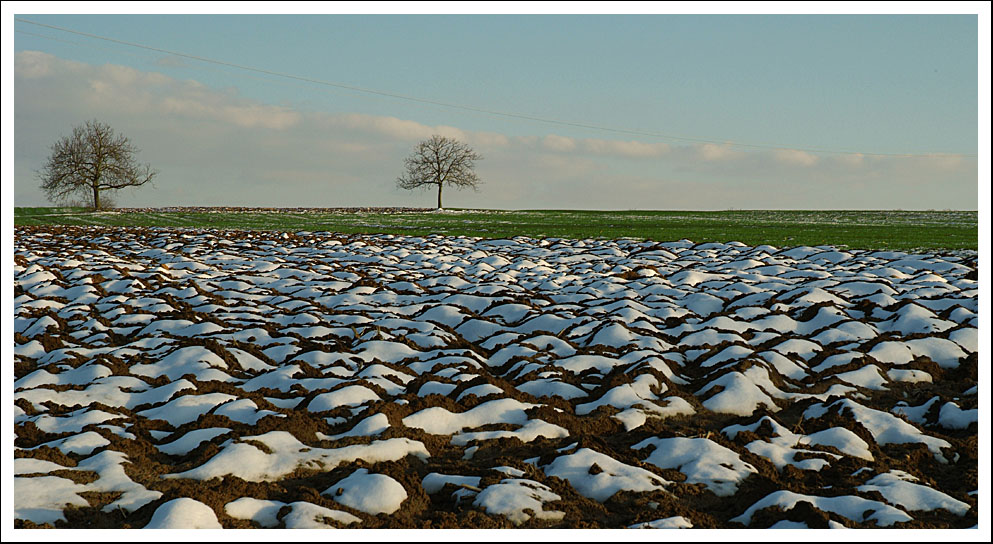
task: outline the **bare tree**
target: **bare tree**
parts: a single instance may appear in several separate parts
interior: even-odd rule
[[[150,182],[157,173],[147,164],[139,164],[134,157],[140,150],[124,136],[116,134],[109,125],[93,120],[74,128],[71,136],[61,138],[52,145],[51,153],[42,170],[38,172],[42,188],[51,202],[60,204],[76,201],[88,202],[96,211],[107,205],[101,202],[101,192],[118,190],[127,187],[137,187]]]
[[[434,135],[429,139],[419,143],[412,154],[405,161],[405,173],[397,179],[397,186],[403,189],[428,188],[433,185],[437,185],[437,201],[438,209],[442,209],[442,187],[447,185],[459,188],[470,187],[475,190],[481,182],[473,170],[474,161],[483,159],[467,145],[455,139]]]

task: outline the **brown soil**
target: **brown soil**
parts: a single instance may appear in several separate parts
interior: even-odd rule
[[[64,414],[82,408],[98,409],[120,416],[106,423],[125,427],[135,438],[124,438],[96,425],[86,426],[111,442],[106,448],[127,454],[126,474],[134,481],[163,495],[135,511],[101,509],[119,498],[121,493],[86,492],[87,507],[66,508],[65,520],[43,526],[62,528],[143,528],[160,505],[178,497],[191,497],[211,507],[225,528],[251,528],[254,522],[231,518],[223,505],[244,496],[290,503],[305,501],[358,516],[363,528],[515,528],[504,516],[487,515],[468,499],[456,500],[458,487],[450,484],[430,496],[420,485],[431,472],[482,477],[481,489],[506,477],[492,468],[505,465],[524,471],[524,477],[546,485],[562,499],[544,504],[545,509],[566,512],[562,521],[529,520],[521,528],[616,528],[681,515],[700,528],[741,528],[730,520],[770,493],[783,489],[812,496],[858,495],[882,501],[882,497],[854,491],[874,475],[897,469],[910,473],[926,484],[972,506],[964,517],[943,511],[913,512],[914,521],[897,526],[912,528],[961,528],[978,523],[977,498],[969,493],[978,489],[978,443],[976,426],[957,431],[935,426],[939,405],[954,398],[965,410],[976,405],[961,393],[978,382],[978,357],[973,353],[953,369],[943,369],[924,356],[903,367],[931,373],[933,383],[895,384],[883,391],[860,388],[859,404],[888,413],[899,400],[917,406],[936,396],[940,397],[921,430],[952,444],[945,457],[958,456],[957,462],[943,464],[922,444],[877,444],[871,433],[850,415],[833,410],[816,419],[802,419],[803,411],[818,401],[785,402],[745,417],[709,412],[700,403],[718,390],[699,397],[695,393],[716,376],[711,369],[671,366],[691,382],[681,386],[657,371],[626,364],[602,375],[594,371],[565,376],[563,381],[591,390],[588,399],[536,398],[514,387],[537,376],[538,370],[515,381],[502,374],[522,359],[516,357],[502,367],[477,369],[478,377],[461,382],[428,374],[417,376],[402,364],[380,363],[410,377],[405,394],[391,397],[384,388],[366,379],[327,389],[246,391],[234,382],[200,381],[190,374],[183,376],[196,387],[179,395],[218,392],[252,400],[260,409],[278,412],[250,426],[210,412],[179,426],[141,418],[136,414],[155,405],[137,406],[130,410],[95,403],[88,406],[34,405],[25,400],[14,401],[29,417]],[[272,431],[287,431],[310,448],[331,448],[401,437],[422,442],[431,454],[425,461],[412,456],[396,461],[371,463],[361,460],[324,470],[301,468],[274,482],[249,482],[233,476],[202,481],[162,477],[200,466],[219,453],[227,440],[260,435]],[[511,437],[479,442],[471,459],[465,459],[466,448],[451,444],[451,438],[403,426],[402,418],[431,406],[462,413],[496,397],[455,399],[465,390],[481,384],[496,385],[510,398],[543,405],[527,410],[527,416],[566,428],[569,437],[527,442]],[[736,495],[719,498],[702,484],[688,484],[683,473],[644,462],[650,452],[631,447],[649,437],[705,437],[735,452],[758,471],[739,483]],[[665,490],[646,493],[620,492],[601,503],[583,496],[566,480],[545,475],[541,468],[562,454],[556,451],[574,445],[595,450],[626,464],[647,470],[670,482]],[[825,458],[831,463],[819,472],[787,466],[782,470],[744,447],[752,441],[770,438],[772,428],[766,425],[728,440],[720,431],[730,425],[750,425],[765,415],[796,432],[807,434],[834,427],[848,428],[868,444],[875,461],[870,462],[843,455],[830,447],[810,447],[796,458]],[[680,396],[696,410],[695,415],[664,418],[651,417],[641,426],[628,432],[614,416],[620,410],[606,405],[579,417],[574,406],[596,399],[613,388],[633,381],[641,372],[651,373],[667,388],[663,396]],[[409,495],[397,513],[375,516],[342,505],[323,492],[358,468],[389,476],[402,484]],[[17,227],[15,236],[37,252],[56,252],[67,241],[87,248],[86,239],[102,234],[144,245],[159,236],[177,234],[169,229],[54,227]],[[15,456],[53,461],[68,468],[51,473],[84,485],[97,479],[95,473],[71,469],[86,457],[39,445],[72,435],[44,433],[31,420],[16,424]],[[849,527],[871,527],[800,501],[793,509],[768,508],[755,513],[750,527],[766,528],[782,520],[803,522],[812,528],[825,528],[831,520]],[[178,346],[202,345],[223,358],[232,377],[251,378],[255,373],[241,367],[227,348],[239,348],[274,366],[279,366],[254,343],[162,335]],[[753,364],[769,368],[770,379],[783,391],[818,392],[839,381],[833,375],[863,367],[863,359],[797,382],[783,376],[761,361],[745,360],[728,367],[727,371],[743,371]],[[345,406],[317,413],[304,409],[315,396],[360,382],[383,398],[355,412]],[[166,455],[156,448],[192,430],[221,426],[231,430],[182,455]],[[379,412],[386,415],[391,426],[379,436],[321,440],[316,433],[332,435],[350,430],[359,420]],[[97,361],[117,376],[127,376],[132,365],[151,362],[147,356],[120,357],[102,353],[94,359],[80,357],[56,363],[73,367]],[[59,324],[37,339],[50,351],[78,341],[67,335],[79,321],[66,321],[51,311],[34,311],[33,316],[51,315]],[[231,328],[224,320],[167,295],[156,295],[177,310],[164,317],[214,323]],[[349,350],[352,339],[306,339],[295,336],[300,352]],[[210,231],[223,239],[286,242],[281,233]],[[42,367],[58,373],[66,369],[18,355],[12,371],[16,380]],[[431,379],[457,385],[451,394],[418,397],[415,391]],[[489,356],[489,352],[441,325],[437,327],[456,338],[447,348]],[[297,361],[299,379],[333,377],[332,367],[319,368]],[[300,399],[296,409],[281,408],[264,397]],[[580,353],[616,356],[613,349],[577,348]],[[830,347],[809,361],[811,367],[839,350]],[[229,303],[198,285],[196,289],[215,304]],[[125,345],[136,339],[111,333],[111,345]],[[518,426],[498,423],[474,430],[514,430]],[[815,305],[793,318],[811,319],[822,305]],[[186,287],[184,283],[159,275],[162,286]],[[42,386],[53,391],[80,390],[86,386]],[[273,336],[284,336],[278,326],[259,324]],[[37,524],[17,518],[14,528],[37,528]],[[141,378],[154,387],[170,382],[165,378]],[[638,279],[637,269],[619,275],[632,282]],[[362,239],[360,235],[340,235],[343,244]],[[19,252],[14,258],[20,266],[29,266],[29,260]],[[358,285],[385,287],[365,276]],[[732,344],[725,342],[710,348],[713,355]],[[661,335],[659,339],[678,346],[679,339]],[[675,328],[682,321],[675,317],[664,324]],[[172,435],[156,440],[154,431],[168,432]],[[345,417],[346,423],[328,423],[332,417]],[[522,303],[531,305],[533,300],[515,293]],[[15,343],[22,344],[29,340],[15,333]],[[52,235],[42,243],[35,233]],[[109,322],[94,309],[92,317]],[[865,352],[878,340],[862,344]],[[604,470],[594,464],[591,475]]]

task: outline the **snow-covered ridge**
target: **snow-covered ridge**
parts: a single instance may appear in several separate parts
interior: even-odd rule
[[[757,523],[797,524],[797,512],[821,511],[834,524],[897,526],[936,508],[947,510],[949,527],[975,523],[975,481],[948,482],[936,476],[949,463],[975,468],[977,453],[968,445],[978,423],[975,374],[978,318],[975,252],[929,255],[806,247],[620,240],[486,239],[171,229],[17,228],[15,231],[15,517],[22,522],[76,525],[79,517],[64,513],[65,503],[137,526],[272,527],[411,526],[442,522],[430,512],[450,511],[455,523],[572,527],[594,503],[606,513],[592,521],[614,527],[753,526]],[[759,478],[783,490],[715,517],[697,508],[708,494],[730,499]],[[243,482],[225,487],[222,503],[193,491],[218,480]],[[627,496],[644,497],[638,508],[624,505]],[[812,485],[833,477],[837,485]]]

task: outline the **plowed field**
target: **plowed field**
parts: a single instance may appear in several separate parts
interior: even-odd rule
[[[977,525],[977,279],[975,251],[934,254],[714,243],[379,235],[154,228],[16,227],[14,281],[15,527],[228,527],[331,528],[555,527],[564,528],[971,527]]]

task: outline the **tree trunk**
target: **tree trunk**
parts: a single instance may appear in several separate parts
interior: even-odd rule
[[[438,183],[438,189],[437,206],[439,210],[442,209],[442,188],[443,184],[442,183]]]
[[[94,211],[99,211],[100,209],[99,190],[98,188],[94,186],[93,189],[93,199]]]

